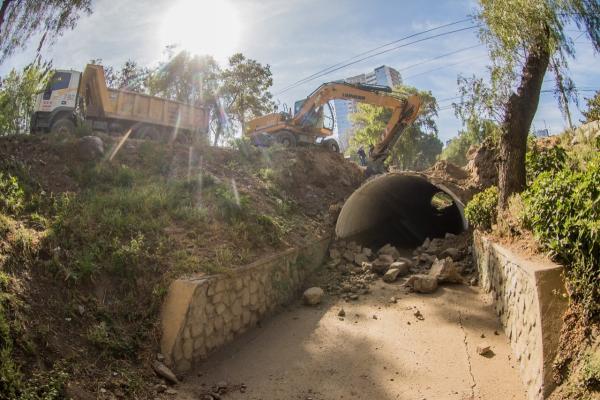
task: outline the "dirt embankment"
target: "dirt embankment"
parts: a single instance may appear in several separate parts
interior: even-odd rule
[[[0,304],[0,316],[9,322],[8,336],[0,338],[0,345],[11,363],[11,372],[0,371],[1,377],[16,398],[46,384],[32,399],[40,398],[56,388],[60,392],[64,387],[73,398],[148,398],[156,394],[154,385],[162,383],[151,371],[150,364],[158,347],[158,311],[169,281],[184,273],[223,272],[278,250],[298,245],[316,236],[330,234],[334,221],[328,206],[345,200],[363,179],[360,169],[340,156],[320,149],[238,149],[194,148],[131,140],[125,143],[111,162],[104,156],[90,161],[91,150],[75,139],[65,140],[49,136],[0,138],[0,172],[16,179],[21,194],[18,208],[0,210],[0,287],[8,296]],[[105,155],[118,143],[113,138],[103,137]]]

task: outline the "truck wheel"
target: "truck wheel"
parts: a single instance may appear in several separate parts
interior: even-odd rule
[[[70,136],[75,134],[75,124],[71,120],[67,119],[59,119],[53,123],[51,129],[51,133]]]
[[[340,151],[339,145],[335,139],[326,139],[321,142],[322,143],[320,144],[328,150],[335,153],[339,153]]]
[[[297,142],[296,138],[294,134],[290,132],[285,131],[277,134],[277,142],[287,148],[295,147],[296,146]]]

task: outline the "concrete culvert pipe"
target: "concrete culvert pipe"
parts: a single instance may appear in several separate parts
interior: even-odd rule
[[[457,234],[463,231],[467,226],[463,212],[463,205],[455,194],[441,184],[432,182],[423,175],[412,173],[390,173],[370,179],[349,197],[341,210],[336,226],[336,233],[339,238],[356,241],[364,246],[377,247],[389,243],[403,247],[420,245],[426,238],[443,237],[447,232]]]

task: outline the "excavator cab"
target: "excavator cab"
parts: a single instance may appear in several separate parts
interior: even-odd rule
[[[323,105],[314,108],[303,116],[300,122],[301,125],[304,130],[316,130],[325,129],[332,132],[335,124],[335,120],[333,110],[330,103],[328,102]],[[306,99],[295,101],[294,108],[294,116],[302,109]],[[326,104],[327,108],[324,108]]]

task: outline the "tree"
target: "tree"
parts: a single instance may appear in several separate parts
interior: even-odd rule
[[[470,147],[481,143],[487,138],[498,135],[498,122],[502,116],[496,111],[502,108],[503,94],[493,91],[483,80],[474,76],[467,78],[459,75],[457,82],[460,100],[452,104],[456,117],[461,120],[463,127],[457,136],[449,141],[441,154],[440,158],[461,166],[466,165],[467,161],[466,155]]]
[[[586,119],[583,122],[587,123],[600,120],[600,91],[597,91],[593,98],[586,99],[587,110],[582,112]]]
[[[413,87],[407,86],[400,86],[394,89],[394,95],[401,96],[418,94],[423,102],[422,111],[413,124],[405,129],[391,151],[388,163],[403,169],[421,170],[425,169],[434,163],[443,146],[442,142],[437,137],[438,129],[435,121],[438,111],[437,101],[430,92],[420,91]],[[350,116],[356,127],[352,142],[351,151],[360,146],[368,147],[377,144],[391,116],[391,111],[385,108],[366,104],[358,104],[358,111]]]
[[[149,81],[149,90],[151,95],[157,95],[162,97],[187,103],[200,105],[210,104],[214,104],[219,86],[220,69],[217,63],[212,56],[206,55],[205,56],[193,55],[186,51],[181,51],[170,58],[167,62],[160,65],[155,72],[151,74]]]
[[[29,39],[36,34],[41,34],[41,38],[37,48],[38,54],[45,43],[51,43],[66,30],[74,28],[82,14],[88,14],[92,13],[91,0],[3,0],[0,9],[0,63],[2,63],[18,49],[25,47]]]
[[[14,134],[21,134],[29,132],[29,124],[35,103],[36,95],[43,90],[50,75],[50,64],[37,61],[25,67],[20,73],[13,69],[5,78],[0,81],[0,136]]]
[[[525,163],[526,143],[531,124],[537,110],[543,79],[553,58],[560,61],[561,67],[566,68],[567,58],[574,56],[573,40],[569,36],[565,26],[572,22],[580,29],[584,29],[596,50],[600,50],[600,3],[596,0],[480,0],[481,7],[476,17],[482,24],[480,38],[488,47],[492,61],[491,72],[493,87],[509,91],[510,95],[504,109],[504,115],[501,126],[499,181],[499,207],[503,208],[512,194],[523,191],[526,184]]]
[[[220,93],[225,102],[225,109],[240,125],[243,134],[245,127],[245,123],[248,119],[257,117],[273,110],[274,104],[272,100],[272,95],[269,90],[273,83],[271,70],[268,64],[264,66],[255,60],[247,59],[241,52],[229,57],[228,66],[223,72],[221,76],[223,85]]]

